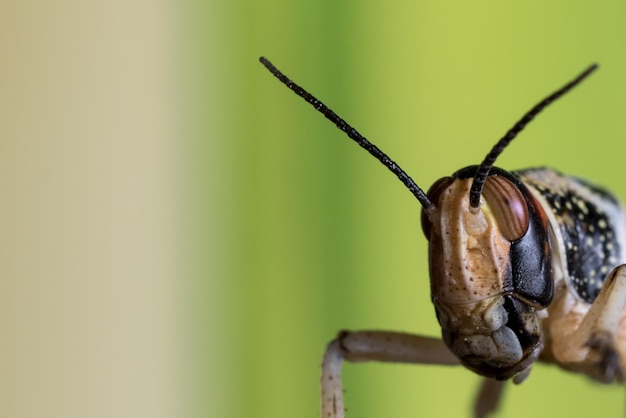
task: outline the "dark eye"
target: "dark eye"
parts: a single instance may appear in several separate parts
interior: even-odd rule
[[[517,240],[524,236],[528,229],[529,225],[529,213],[527,203],[522,193],[514,183],[501,176],[489,176],[486,182],[483,191],[483,196],[491,208],[501,233],[507,239],[512,242]]]
[[[439,200],[442,193],[455,180],[451,177],[443,177],[436,181],[430,188],[427,193],[429,200],[437,207],[439,207]],[[421,214],[421,223],[423,232],[428,240],[430,239],[431,225],[432,225],[428,218],[422,209]]]

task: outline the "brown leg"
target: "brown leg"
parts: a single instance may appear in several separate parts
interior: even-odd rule
[[[344,359],[355,362],[362,361],[377,361],[422,364],[459,365],[459,361],[449,350],[440,339],[394,332],[376,331],[368,331],[350,332],[344,331],[328,345],[322,365],[321,392],[321,418],[345,418],[344,409],[341,369]]]
[[[484,378],[474,405],[474,416],[477,418],[483,418],[496,411],[498,407],[502,394],[504,386],[506,382],[488,378]]]
[[[571,369],[583,372],[605,383],[624,380],[623,360],[619,358],[625,354],[620,354],[617,342],[617,337],[622,316],[626,307],[626,265],[621,265],[614,269],[606,279],[600,293],[584,316],[575,330],[561,329],[566,327],[553,327],[552,332],[555,341],[554,356],[556,360]]]

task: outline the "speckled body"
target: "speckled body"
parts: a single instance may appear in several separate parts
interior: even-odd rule
[[[621,203],[608,191],[577,178],[564,175],[550,169],[540,168],[516,171],[512,173],[522,180],[542,203],[549,221],[552,272],[555,288],[554,298],[542,320],[543,336],[545,346],[540,358],[544,361],[554,362],[567,369],[582,372],[601,381],[606,379],[598,370],[593,358],[588,358],[589,348],[576,346],[569,337],[579,327],[612,271],[626,261],[626,217]],[[620,317],[615,320],[619,322],[616,345],[622,369],[626,369],[626,315],[623,311]]]
[[[549,217],[551,230],[551,251],[560,255],[563,260],[557,259],[558,263],[553,263],[553,270],[562,270],[568,290],[585,302],[592,303],[598,295],[609,272],[618,265],[626,261],[626,234],[623,208],[619,201],[607,191],[580,179],[563,175],[551,169],[542,168],[517,171],[512,173],[518,177],[542,200]]]

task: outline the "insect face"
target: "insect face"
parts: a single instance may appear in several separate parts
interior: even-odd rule
[[[262,64],[284,84],[305,100],[397,176],[422,205],[422,229],[429,243],[431,297],[441,329],[442,339],[396,332],[376,331],[341,332],[327,347],[322,366],[322,417],[344,418],[341,366],[344,359],[355,361],[369,360],[447,365],[460,364],[486,377],[476,404],[476,416],[482,417],[496,409],[502,385],[492,379],[520,382],[527,376],[533,363],[538,360],[557,363],[567,369],[584,373],[602,382],[624,381],[626,371],[626,264],[614,266],[626,258],[626,218],[620,204],[608,193],[599,188],[548,169],[530,169],[510,172],[494,167],[495,160],[521,130],[545,108],[577,85],[598,67],[593,64],[571,81],[535,105],[498,141],[479,166],[467,167],[437,181],[426,193],[388,156],[317,99],[287,78],[268,61],[261,57]]]
[[[523,371],[537,359],[542,347],[540,325],[537,310],[546,307],[553,298],[546,215],[523,184],[507,172],[494,168],[486,180],[478,210],[473,210],[469,202],[470,189],[477,167],[469,167],[434,183],[427,195],[437,209],[428,215],[423,211],[422,225],[429,242],[429,255],[432,298],[442,330],[443,340],[467,367],[485,376],[506,379]]]

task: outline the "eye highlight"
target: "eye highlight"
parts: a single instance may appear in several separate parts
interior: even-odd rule
[[[528,230],[529,222],[529,213],[526,201],[522,193],[516,185],[502,176],[489,176],[485,184],[483,191],[483,195],[486,201],[489,205],[496,219],[500,231],[505,238],[512,242],[522,238]]]

